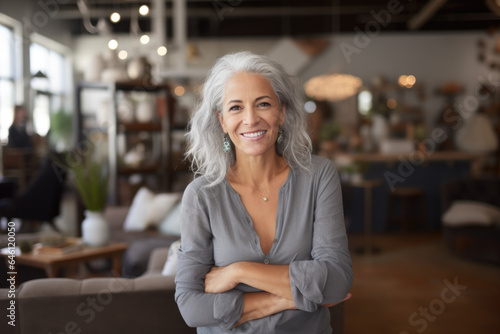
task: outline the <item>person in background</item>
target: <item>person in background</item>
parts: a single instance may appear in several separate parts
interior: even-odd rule
[[[28,134],[26,130],[27,114],[26,109],[20,105],[16,105],[14,108],[14,117],[13,122],[9,129],[8,140],[8,146],[14,148],[32,148],[33,144],[31,138]]]
[[[181,214],[181,244],[178,254],[175,298],[184,320],[199,333],[331,333],[329,307],[349,298],[353,275],[344,221],[341,191],[338,173],[330,160],[311,154],[311,141],[307,133],[304,113],[300,99],[301,94],[294,79],[288,76],[280,65],[268,58],[247,52],[224,55],[213,67],[204,85],[202,100],[190,123],[188,156],[198,177],[186,189],[183,196]]]

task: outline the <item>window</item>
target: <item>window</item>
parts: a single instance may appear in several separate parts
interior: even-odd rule
[[[42,136],[46,135],[50,128],[50,120],[51,114],[63,110],[68,112],[72,104],[70,100],[72,83],[70,82],[71,74],[69,61],[63,52],[59,52],[60,47],[53,42],[39,36],[35,38],[30,47],[30,69],[32,77],[31,86],[34,92],[33,101],[33,123],[35,132]]]
[[[0,53],[0,141],[5,142],[8,137],[8,131],[13,119],[13,107],[15,103],[16,94],[15,93],[15,56],[14,33],[13,29],[7,26],[0,24],[0,50],[3,50]]]

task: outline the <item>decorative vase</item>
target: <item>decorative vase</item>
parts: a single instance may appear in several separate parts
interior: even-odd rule
[[[155,109],[156,107],[154,101],[151,97],[145,97],[140,101],[138,102],[136,110],[136,114],[135,116],[138,122],[151,122],[153,119],[155,113]]]
[[[147,59],[147,58],[143,56],[138,57],[131,60],[127,67],[127,73],[130,78],[130,79],[135,80],[146,79],[150,79],[151,75],[151,65]]]
[[[109,225],[104,216],[102,212],[98,212],[86,210],[85,213],[86,218],[82,221],[82,239],[83,243],[89,246],[94,246],[94,247],[106,245],[109,240]]]

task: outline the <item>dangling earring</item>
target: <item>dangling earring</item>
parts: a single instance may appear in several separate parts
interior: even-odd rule
[[[227,154],[228,153],[231,151],[231,147],[228,134],[224,134],[223,139],[223,145],[222,149],[223,153]]]
[[[279,128],[277,140],[277,144],[281,144],[283,142],[284,134],[284,129],[283,131],[282,126],[279,126]]]

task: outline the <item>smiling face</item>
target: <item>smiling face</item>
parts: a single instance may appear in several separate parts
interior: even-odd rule
[[[271,85],[267,79],[260,75],[249,73],[238,73],[233,76],[227,81],[225,86],[222,115],[219,112],[218,116],[224,132],[228,133],[236,149],[236,157],[247,156],[261,156],[269,154],[276,154],[275,147],[279,126],[283,124],[285,119],[285,108],[283,104],[280,108],[279,100]]]

